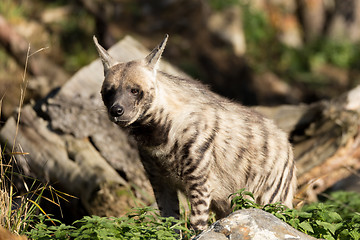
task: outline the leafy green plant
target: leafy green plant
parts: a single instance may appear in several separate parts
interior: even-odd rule
[[[232,195],[231,205],[234,211],[236,210],[250,208],[258,208],[270,213],[299,230],[314,237],[332,240],[337,239],[360,239],[360,213],[358,212],[360,209],[360,194],[351,192],[336,192],[327,196],[327,200],[323,202],[318,202],[303,206],[301,209],[290,209],[279,203],[263,205],[255,204],[253,194],[243,189]]]
[[[254,202],[254,197],[252,193],[248,191],[245,191],[245,188],[238,190],[237,192],[230,195],[229,198],[231,198],[231,208],[235,211],[242,209],[254,208],[258,208],[262,207],[258,204]]]
[[[67,226],[58,222],[61,225],[47,227],[46,222],[51,221],[43,216],[39,216],[39,221],[32,230],[27,233],[30,238],[43,240],[48,239],[74,239],[78,240],[83,239],[156,239],[179,239],[180,236],[186,239],[193,235],[193,232],[184,226],[184,221],[173,219],[175,218],[163,218],[152,208],[147,207],[143,208],[135,208],[129,213],[126,216],[118,218],[112,218],[93,216],[86,216],[79,220],[74,222],[71,226]]]

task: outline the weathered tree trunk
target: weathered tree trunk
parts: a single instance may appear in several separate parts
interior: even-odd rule
[[[20,123],[17,127],[15,118],[10,118],[0,132],[0,139],[8,151],[29,153],[15,155],[16,160],[26,173],[44,181],[56,182],[68,193],[78,196],[89,213],[98,215],[115,216],[121,215],[133,203],[134,197],[130,193],[134,193],[136,198],[146,202],[152,201],[152,191],[139,159],[136,145],[125,132],[109,121],[99,93],[103,79],[103,70],[100,61],[96,60],[76,73],[60,90],[33,106],[27,105],[21,111]],[[259,111],[271,118],[282,128],[288,132],[293,143],[297,161],[299,182],[299,198],[312,197],[329,187],[337,181],[351,174],[351,170],[360,169],[360,141],[359,136],[360,86],[336,99],[307,105],[273,107],[275,108],[257,107]],[[110,54],[121,62],[144,57],[147,53],[146,49],[130,37],[126,37],[110,49]],[[178,75],[182,73],[162,61],[161,70]]]

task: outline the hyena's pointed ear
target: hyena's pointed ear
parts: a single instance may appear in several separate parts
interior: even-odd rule
[[[155,72],[156,72],[159,61],[164,50],[169,36],[170,35],[166,34],[164,39],[157,47],[153,49],[149,55],[145,58],[145,60],[148,66]]]
[[[100,57],[103,64],[104,70],[104,75],[106,75],[107,71],[113,66],[117,63],[109,54],[98,42],[97,38],[94,36],[93,35],[93,40],[95,44],[95,45]]]

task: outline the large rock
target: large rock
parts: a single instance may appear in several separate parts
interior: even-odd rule
[[[288,240],[293,239],[312,240],[316,239],[293,228],[273,215],[262,210],[258,209],[243,209],[235,212],[224,218],[217,221],[213,224],[205,231],[196,237],[197,240],[246,240]]]

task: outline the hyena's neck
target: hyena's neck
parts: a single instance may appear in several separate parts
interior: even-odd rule
[[[170,140],[171,142],[170,136],[174,135],[176,131],[179,131],[183,128],[187,128],[184,125],[186,122],[187,115],[197,109],[196,102],[192,101],[194,95],[205,94],[202,92],[196,92],[196,86],[191,86],[194,84],[163,73],[158,73],[157,79],[158,77],[157,95],[153,98],[146,111],[140,119],[132,125],[130,133],[144,146],[153,146],[166,145]],[[189,89],[185,90],[187,87],[193,88],[192,94],[189,94]],[[179,81],[175,83],[178,86],[174,89],[174,81]]]
[[[164,108],[154,109],[151,107],[143,117],[143,118],[136,122],[131,125],[130,130],[130,134],[134,136],[137,141],[143,146],[154,147],[166,144],[168,141],[170,128],[172,127],[172,121],[170,116]]]

